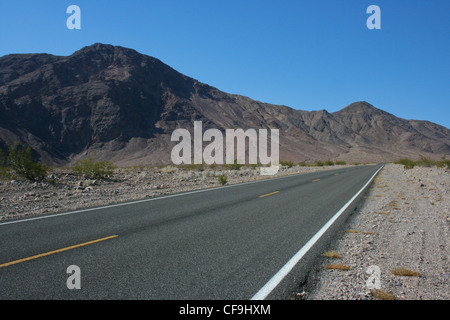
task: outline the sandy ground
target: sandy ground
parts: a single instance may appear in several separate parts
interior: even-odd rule
[[[294,293],[293,299],[327,300],[354,299],[450,299],[449,233],[450,223],[449,196],[450,171],[445,169],[417,167],[413,169],[404,169],[402,165],[387,164],[376,178],[363,204],[352,216],[346,229],[342,231],[336,243],[331,244],[330,250],[339,254],[339,258],[324,258],[317,271],[312,272],[308,284]],[[42,183],[16,180],[0,181],[0,222],[15,218],[62,212],[79,209],[209,187],[219,186],[217,175],[225,173],[229,184],[268,178],[260,175],[259,169],[244,167],[239,170],[187,170],[168,166],[163,168],[142,167],[117,169],[108,181],[86,180],[72,174],[70,170],[57,169],[50,174],[47,181]],[[305,167],[282,168],[276,176],[280,176],[339,168],[344,166],[316,167]],[[395,268],[404,268],[417,273],[413,276],[399,276],[392,273]],[[340,263],[341,269],[328,269],[324,267]],[[349,269],[342,271],[342,265]]]
[[[450,240],[449,236],[450,224],[450,170],[438,168],[415,167],[414,169],[404,169],[402,165],[391,164],[386,166],[377,177],[368,194],[362,207],[353,214],[347,227],[336,242],[329,249],[341,257],[325,258],[319,270],[314,276],[312,288],[302,290],[296,293],[298,298],[313,300],[357,300],[378,299],[417,300],[450,300]],[[340,269],[327,269],[333,266]],[[403,273],[397,274],[402,267]]]

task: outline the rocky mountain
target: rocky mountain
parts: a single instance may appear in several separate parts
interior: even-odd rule
[[[356,102],[333,114],[323,110],[310,112],[259,102],[246,97],[223,92],[180,73],[155,58],[141,54],[131,49],[98,43],[81,49],[70,56],[56,56],[48,54],[13,54],[0,57],[0,147],[4,148],[16,141],[30,145],[43,162],[62,166],[90,153],[99,159],[107,159],[121,165],[170,163],[171,150],[176,143],[170,141],[171,133],[177,128],[192,129],[194,120],[202,121],[204,130],[211,128],[226,129],[271,128],[280,130],[280,149],[281,159],[295,161],[337,159],[355,162],[378,161],[389,161],[404,157],[416,158],[420,155],[435,157],[450,155],[450,129],[425,121],[402,119],[374,107],[366,102]]]

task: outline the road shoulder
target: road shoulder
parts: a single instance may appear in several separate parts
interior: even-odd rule
[[[331,245],[327,255],[332,257],[324,257],[317,273],[312,274],[308,285],[294,293],[292,299],[325,300],[361,300],[384,299],[417,300],[450,300],[450,270],[448,259],[450,252],[449,171],[445,169],[418,167],[411,169],[404,169],[402,165],[388,164],[381,172],[370,189],[362,206],[354,212],[347,226],[342,231],[338,240]]]

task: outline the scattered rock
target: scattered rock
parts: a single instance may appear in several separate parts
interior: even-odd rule
[[[406,170],[401,166],[389,164],[381,171],[369,193],[368,199],[357,209],[348,222],[347,230],[369,230],[375,234],[365,235],[371,238],[367,240],[361,233],[345,233],[337,242],[332,244],[334,250],[344,252],[341,259],[342,264],[357,266],[352,273],[338,273],[320,269],[316,278],[316,282],[308,296],[309,300],[334,300],[338,299],[357,300],[378,299],[372,294],[365,294],[368,290],[367,280],[375,273],[368,273],[370,266],[378,266],[381,289],[398,299],[415,300],[450,300],[448,280],[441,276],[448,273],[448,266],[450,230],[447,224],[442,224],[443,218],[450,222],[447,210],[450,206],[449,185],[450,178],[444,169],[417,167]],[[393,276],[392,271],[398,268],[405,268],[418,271],[420,277]],[[443,196],[432,205],[429,199],[434,192]],[[382,184],[386,198],[373,196]],[[395,199],[398,209],[394,212],[390,210]],[[408,206],[397,197],[401,195],[408,200]],[[424,188],[425,184],[433,185],[432,191]],[[377,214],[377,212],[388,212],[387,216]],[[419,181],[419,184],[410,184],[411,180]]]

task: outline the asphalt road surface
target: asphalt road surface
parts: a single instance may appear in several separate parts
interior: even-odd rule
[[[238,300],[261,299],[286,299],[304,279],[313,266],[315,257],[319,255],[361,198],[374,176],[382,165],[352,167],[219,187],[104,207],[0,223],[0,299],[187,299],[198,300],[227,299]]]

